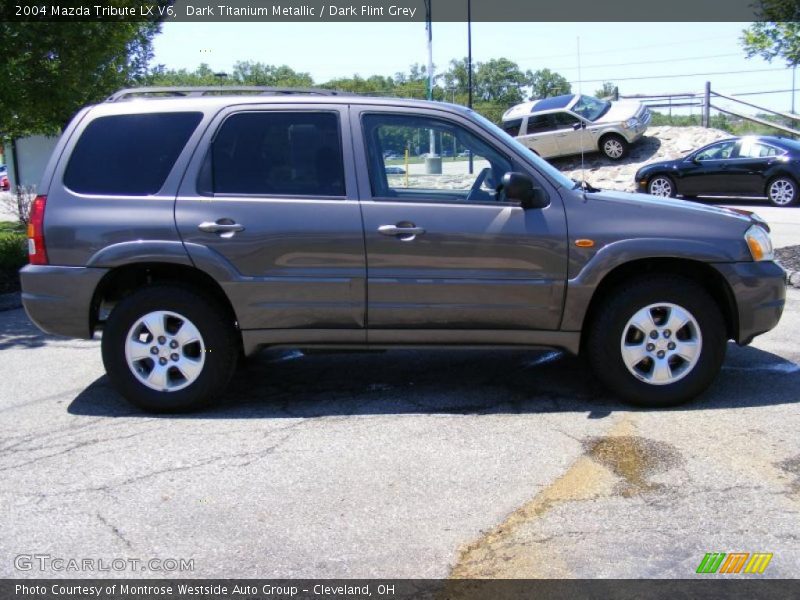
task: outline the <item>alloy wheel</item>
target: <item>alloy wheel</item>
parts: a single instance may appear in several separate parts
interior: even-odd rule
[[[769,186],[769,199],[775,204],[781,206],[789,205],[794,201],[796,193],[796,189],[793,183],[786,179],[777,179]]]
[[[662,197],[671,197],[673,193],[672,184],[670,180],[664,177],[657,177],[650,182],[649,187],[649,193],[652,195]]]
[[[668,385],[680,380],[691,372],[698,362],[702,349],[702,337],[697,320],[688,310],[675,304],[666,302],[652,304],[637,311],[629,320],[623,329],[620,347],[623,361],[629,372],[643,382],[654,385]]]
[[[617,139],[612,137],[605,141],[603,145],[604,151],[606,155],[610,158],[615,159],[622,157],[624,153],[624,147],[622,143]]]
[[[189,319],[177,313],[168,311],[155,311],[146,314],[137,320],[128,332],[125,344],[125,356],[129,369],[141,383],[153,390],[171,392],[177,391],[185,388],[197,380],[203,369],[206,355],[204,341],[199,330]]]

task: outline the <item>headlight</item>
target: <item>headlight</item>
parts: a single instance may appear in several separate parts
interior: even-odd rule
[[[773,246],[769,235],[761,226],[754,225],[749,228],[745,234],[745,239],[748,245],[751,254],[754,261],[768,261],[774,259]]]
[[[632,129],[636,127],[639,123],[638,119],[634,117],[629,119],[623,123],[624,128]]]

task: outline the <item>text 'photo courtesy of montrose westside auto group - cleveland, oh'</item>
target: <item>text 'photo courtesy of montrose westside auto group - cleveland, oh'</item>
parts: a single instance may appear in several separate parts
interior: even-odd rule
[[[323,0],[2,0],[0,18],[0,600],[511,600],[790,599],[800,587],[800,0],[572,0],[370,0],[364,4]]]

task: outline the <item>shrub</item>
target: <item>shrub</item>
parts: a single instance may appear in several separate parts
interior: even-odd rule
[[[7,270],[17,270],[26,264],[28,260],[27,249],[27,242],[25,234],[14,232],[2,232],[0,235],[0,269]]]

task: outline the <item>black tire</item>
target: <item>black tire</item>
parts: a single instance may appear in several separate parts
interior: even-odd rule
[[[782,207],[796,206],[800,200],[800,190],[796,181],[788,175],[780,175],[770,180],[766,187],[766,194],[771,203],[775,206]]]
[[[588,334],[584,351],[595,374],[606,387],[626,402],[643,407],[665,407],[679,405],[692,399],[707,389],[719,373],[725,356],[727,338],[725,324],[719,307],[703,287],[692,280],[676,275],[654,275],[639,278],[622,284],[609,295],[596,313],[588,328]],[[622,351],[623,333],[629,320],[641,309],[657,303],[671,303],[689,312],[699,326],[701,340],[699,356],[696,363],[680,379],[661,385],[649,383],[634,375],[625,364]]]
[[[159,284],[144,288],[126,297],[115,306],[107,321],[102,338],[102,354],[105,367],[110,379],[118,391],[129,401],[145,411],[166,413],[191,411],[208,405],[225,390],[235,370],[240,348],[233,320],[224,308],[190,288],[174,285]],[[155,311],[165,311],[183,316],[199,330],[204,348],[202,366],[196,379],[177,391],[160,391],[152,389],[140,381],[129,366],[126,356],[126,345],[131,328],[144,316]],[[157,345],[157,341],[148,341],[147,345],[151,344]]]
[[[599,141],[599,149],[602,154],[611,160],[616,161],[623,159],[628,154],[630,145],[625,138],[617,134],[605,134]]]
[[[673,179],[667,175],[658,174],[651,177],[648,181],[647,188],[648,194],[660,197],[675,197],[677,192],[677,188]],[[668,192],[666,191],[668,187]]]

